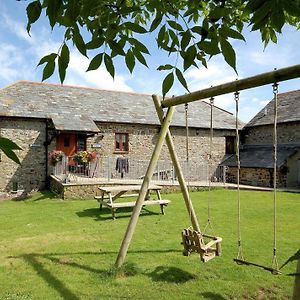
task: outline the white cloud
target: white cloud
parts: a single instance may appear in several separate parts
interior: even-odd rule
[[[269,102],[269,100],[262,100],[264,101],[259,101],[259,105],[264,106],[268,104]]]
[[[28,47],[24,47],[25,50],[18,49],[15,45],[10,45],[1,49],[2,57],[0,61],[3,69],[3,65],[6,71],[2,77],[7,81],[13,81],[23,76],[21,79],[29,79],[34,80],[35,76],[39,80],[41,79],[39,73],[43,68],[43,66],[38,68],[38,70],[34,69],[37,64],[42,57],[52,52],[56,53],[60,49],[61,43],[54,40],[53,34],[42,27],[36,28],[36,26],[32,28],[31,35],[30,37],[25,28],[25,24],[19,22],[2,13],[5,28],[10,31],[13,36],[20,39],[28,45]],[[81,55],[73,48],[71,48],[71,59],[67,73],[65,84],[93,86],[99,88],[124,91],[132,91],[132,88],[126,83],[127,77],[120,75],[116,75],[114,80],[103,66],[97,70],[89,72],[84,72],[88,67],[89,61]],[[29,70],[31,69],[31,75],[29,71],[20,73],[20,69]],[[53,79],[58,77],[54,77],[49,80],[53,82]],[[13,44],[18,45],[17,40]],[[22,66],[19,68],[15,67],[17,66]]]
[[[121,75],[116,75],[114,79],[113,79],[103,66],[97,70],[86,72],[89,64],[89,60],[82,56],[74,49],[71,54],[71,58],[69,66],[67,73],[65,84],[78,85],[85,85],[92,86],[103,89],[123,91],[132,92],[132,88],[126,83],[126,77]]]

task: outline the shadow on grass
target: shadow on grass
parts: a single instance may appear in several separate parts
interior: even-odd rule
[[[56,194],[49,190],[42,190],[44,191],[40,191],[38,194],[31,197],[29,198],[33,199],[34,202],[39,201],[53,199],[59,199],[59,198]]]
[[[152,278],[153,281],[159,281],[179,284],[180,283],[184,283],[190,280],[193,280],[197,278],[196,276],[190,273],[176,267],[171,267],[159,266],[152,272],[147,274],[148,276]]]
[[[205,298],[203,299],[219,300],[226,300],[226,298],[225,298],[219,294],[217,294],[210,292],[206,292],[199,294],[203,297]]]
[[[18,256],[10,256],[7,258],[15,258],[22,259],[31,266],[36,273],[64,299],[68,300],[72,299],[76,300],[81,298],[65,286],[64,281],[59,279],[59,275],[57,275],[52,271],[51,273],[46,267],[48,263],[42,263],[39,259],[45,259],[56,265],[66,266],[82,270],[102,276],[105,279],[109,278],[113,279],[123,277],[121,278],[142,274],[151,277],[154,281],[165,281],[169,282],[182,283],[188,280],[196,278],[194,276],[177,268],[173,267],[169,268],[159,267],[152,273],[145,273],[143,274],[136,264],[132,263],[125,263],[122,267],[117,269],[114,266],[107,270],[98,269],[82,264],[73,261],[69,261],[64,258],[60,258],[59,256],[92,255],[106,255],[117,254],[116,251],[93,252],[87,251],[86,252],[66,253],[31,253]],[[168,250],[150,251],[145,251],[141,250],[135,251],[130,251],[130,253],[152,253],[154,252],[161,253],[180,252],[177,250],[166,249]]]
[[[42,263],[39,262],[36,255],[34,254],[27,254],[22,256],[23,259],[32,266],[33,269],[51,286],[58,292],[63,299],[72,299],[76,300],[81,298],[78,297],[70,290],[64,285],[62,281],[61,281],[44,267]]]
[[[104,207],[101,211],[99,208],[87,208],[89,209],[85,209],[82,211],[76,212],[77,216],[80,217],[86,217],[95,218],[93,219],[97,221],[104,220],[111,220],[112,218],[112,214],[110,209]],[[130,218],[133,209],[131,208],[122,208],[117,210],[115,214],[117,220],[118,219],[126,218]],[[158,215],[161,213],[154,212],[148,209],[144,208],[143,208],[141,212],[140,217],[144,217],[149,216]]]

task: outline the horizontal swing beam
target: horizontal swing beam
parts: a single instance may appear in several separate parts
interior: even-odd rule
[[[280,69],[250,77],[215,86],[205,89],[193,92],[189,94],[179,96],[166,99],[162,102],[162,107],[169,107],[205,99],[212,97],[229,93],[243,90],[261,86],[277,82],[276,83],[300,77],[300,64],[289,67]]]

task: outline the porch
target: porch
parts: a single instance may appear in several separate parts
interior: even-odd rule
[[[50,184],[52,190],[65,199],[92,198],[99,193],[98,186],[118,185],[141,184],[149,163],[149,160],[138,160],[131,158],[121,158],[105,157],[98,155],[95,159],[87,164],[82,165],[78,164],[69,164],[71,157],[64,157],[53,169],[53,173]],[[211,176],[209,173],[209,168],[207,163],[202,163],[194,161],[181,161],[182,170],[188,185],[192,188],[199,188],[211,186],[218,187],[225,187],[226,169],[222,166],[218,166],[213,170]],[[179,185],[174,167],[170,161],[159,160],[157,164],[151,183],[162,186],[163,192],[170,192],[179,189]]]

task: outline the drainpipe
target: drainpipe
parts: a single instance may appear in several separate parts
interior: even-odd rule
[[[48,137],[48,132],[49,130],[48,125],[48,121],[46,118],[46,125],[45,129],[46,139],[44,143],[45,149],[45,186],[48,190],[50,187],[50,182],[48,174],[48,147],[50,143]]]

